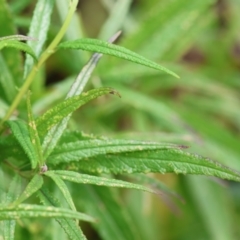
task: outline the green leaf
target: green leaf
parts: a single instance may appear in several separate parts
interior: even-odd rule
[[[62,208],[58,208],[49,206],[44,206],[25,204],[21,204],[16,208],[0,208],[0,220],[12,219],[29,218],[37,218],[41,217],[46,218],[53,218],[57,217],[64,218],[70,218],[77,219],[89,222],[94,222],[95,220],[91,217],[85,214],[66,209]]]
[[[29,158],[33,169],[36,168],[38,161],[38,157],[35,151],[35,149],[33,143],[32,144],[30,136],[26,123],[20,120],[16,120],[14,121],[7,121],[6,123],[10,128],[14,136],[18,142]]]
[[[101,186],[117,187],[124,188],[129,188],[134,189],[155,193],[152,189],[145,187],[141,185],[131,183],[124,181],[114,179],[110,179],[97,176],[93,176],[85,174],[81,174],[76,172],[70,171],[58,170],[54,170],[56,171],[49,171],[44,174],[51,177],[56,175],[65,180],[77,183],[87,184],[91,184]]]
[[[240,181],[240,174],[232,169],[228,168],[221,164],[200,156],[184,152],[180,150],[172,149],[164,149],[162,150],[142,151],[125,153],[117,154],[113,154],[103,155],[95,157],[91,157],[88,161],[80,161],[77,163],[72,163],[72,167],[77,167],[78,169],[90,172],[107,173],[139,173],[158,172],[163,174],[165,173],[188,174],[197,174],[210,176],[214,176],[225,179],[230,180],[236,181]]]
[[[66,185],[62,179],[57,175],[55,171],[48,171],[43,174],[51,178],[52,178],[52,179],[56,184],[61,191],[67,202],[72,210],[76,211],[76,208],[70,193]]]
[[[92,140],[84,140],[65,143],[56,147],[52,154],[48,157],[48,162],[52,164],[66,163],[68,162],[77,161],[88,158],[92,158],[92,157],[111,153],[114,154],[124,152],[130,152],[147,150],[160,149],[164,150],[174,148],[180,148],[184,146],[179,146],[171,144],[167,144],[154,142],[136,141],[132,140],[106,139],[94,139]]]
[[[35,54],[31,48],[32,47],[30,47],[26,44],[19,41],[13,40],[1,40],[0,43],[0,50],[6,47],[7,48],[13,48],[23,51],[27,53],[33,57],[36,62],[37,60],[37,56],[36,58]]]
[[[116,189],[105,187],[100,188],[96,186],[83,185],[79,185],[78,190],[81,194],[80,198],[79,195],[76,195],[79,199],[81,207],[83,207],[85,211],[98,219],[102,219],[96,224],[92,224],[92,227],[95,228],[102,239],[110,240],[115,239],[120,240],[143,240],[139,231],[136,227],[135,222],[132,220],[131,215],[127,210],[123,203],[120,195]],[[141,211],[141,209],[138,210]]]
[[[28,157],[24,151],[21,146],[13,135],[9,135],[5,137],[0,137],[0,144],[1,160],[8,159],[8,158],[13,157],[17,159],[24,160],[24,159],[28,159]]]
[[[42,187],[43,183],[43,177],[41,175],[37,174],[31,179],[31,180],[28,184],[24,191],[16,201],[12,204],[11,205],[12,208],[16,207],[19,204],[27,199],[33,194],[36,192]]]
[[[38,162],[41,167],[44,163],[43,157],[42,150],[38,133],[35,121],[34,120],[31,106],[30,99],[30,92],[28,92],[27,102],[28,120],[28,128],[31,141],[33,145],[33,147],[36,153]]]
[[[6,68],[7,68],[13,82],[12,83],[13,85],[10,87],[20,87],[21,85],[22,73],[22,62],[21,53],[13,49],[10,48],[3,52],[2,51],[2,56],[4,60]],[[14,19],[13,15],[12,15],[8,5],[9,5],[6,0],[0,0],[0,36],[7,36],[16,34],[17,32],[16,26],[14,24]],[[5,81],[9,81],[9,79],[5,79]],[[11,83],[12,82],[9,82],[9,86]],[[1,69],[0,72],[2,73]]]
[[[38,118],[36,119],[36,123],[38,131],[41,135],[42,136],[46,134],[51,128],[74,111],[91,100],[103,95],[111,93],[117,93],[111,88],[100,88],[98,89],[94,89],[80,95],[69,98],[58,104]]]
[[[1,95],[1,99],[2,98],[9,103],[13,100],[17,92],[15,80],[13,77],[11,72],[6,62],[1,54],[0,55],[0,73],[1,71],[0,78],[0,86],[2,89],[3,94]]]
[[[60,225],[66,233],[70,239],[74,240],[78,240],[78,239],[82,240],[86,240],[86,238],[82,232],[80,227],[78,226],[74,220],[65,218],[55,218],[56,220]],[[42,188],[40,194],[39,192],[39,197],[41,201],[44,205],[49,206],[59,207],[60,205],[58,199],[54,198],[50,192],[46,188]]]
[[[60,44],[59,44],[58,48],[69,49],[78,49],[90,51],[110,55],[140,64],[157,70],[161,70],[162,71],[178,78],[176,74],[162,66],[151,61],[127,49],[123,47],[119,46],[103,41],[96,39],[92,39],[85,38],[81,39],[72,41],[67,41]]]
[[[39,0],[34,10],[34,12],[30,28],[28,35],[30,36],[38,39],[38,41],[28,41],[28,43],[27,43],[31,49],[33,49],[36,54],[37,57],[39,57],[47,37],[47,33],[50,25],[51,19],[50,20],[55,0]],[[25,63],[24,70],[24,77],[26,77],[28,73],[31,69],[33,67],[33,63],[32,59],[27,56]]]
[[[17,175],[15,175],[10,185],[8,192],[5,197],[4,204],[4,205],[8,205],[9,204],[16,199],[17,199],[20,193],[21,187],[21,181],[22,179]],[[3,221],[3,229],[4,239],[14,240],[14,236],[16,221],[14,220],[7,220]]]

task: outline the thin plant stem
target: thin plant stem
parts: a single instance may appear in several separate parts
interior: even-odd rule
[[[67,16],[60,30],[56,36],[48,47],[42,54],[37,64],[34,65],[34,66],[28,75],[25,81],[12,103],[5,116],[0,123],[0,130],[1,130],[3,123],[10,118],[10,117],[19,104],[21,100],[33,81],[35,76],[39,69],[42,65],[49,57],[50,55],[54,53],[55,50],[54,50],[63,37],[69,25],[78,3],[78,0],[73,0],[72,2],[71,0],[70,8],[68,12]]]

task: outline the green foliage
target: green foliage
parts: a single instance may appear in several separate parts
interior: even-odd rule
[[[239,107],[239,42],[237,38],[239,27],[239,5],[237,1],[189,0],[138,1],[132,5],[132,0],[97,1],[89,14],[88,2],[43,0],[34,3],[28,0],[13,0],[9,4],[4,0],[0,0],[0,212],[0,239],[26,239],[26,232],[30,239],[102,239],[106,240],[205,239],[223,240],[228,239],[239,240],[240,232],[236,223],[240,220],[238,187],[240,182],[239,145],[240,122]],[[166,205],[162,206],[157,197],[161,198]],[[107,13],[105,21],[100,17]],[[222,3],[228,10],[224,13]],[[110,97],[110,93],[121,98]],[[179,217],[173,216],[181,211]],[[78,5],[82,11],[76,11]],[[119,29],[124,33],[121,37]],[[167,205],[173,212],[168,211]]]

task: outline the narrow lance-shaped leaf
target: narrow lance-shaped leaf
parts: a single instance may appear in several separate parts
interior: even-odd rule
[[[89,91],[89,92],[81,94],[82,95],[72,97],[67,99],[61,103],[57,105],[48,111],[42,116],[36,120],[37,128],[39,133],[44,134],[45,134],[56,124],[72,113],[74,111],[89,101],[96,98],[96,97],[111,93],[112,94],[117,94],[117,92],[110,88],[102,88],[98,89],[94,89]],[[52,142],[52,138],[55,137],[59,139],[57,135],[55,135],[58,130],[59,129],[55,129],[55,133],[50,136],[49,134],[47,139],[46,137],[43,144],[44,156],[44,157],[48,156],[48,154],[52,151],[55,146],[55,142]],[[59,133],[61,137],[62,131],[59,132]]]
[[[12,219],[29,218],[37,218],[41,217],[46,218],[53,218],[57,217],[64,218],[70,218],[77,219],[90,222],[94,222],[95,220],[91,217],[85,214],[62,208],[59,208],[47,206],[43,206],[26,204],[21,204],[16,208],[0,208],[0,220]]]
[[[151,192],[152,193],[156,193],[155,191],[151,189],[141,185],[135,184],[128,182],[114,179],[110,179],[97,176],[91,176],[91,175],[76,173],[78,172],[59,170],[55,170],[57,171],[49,171],[44,174],[51,177],[54,175],[56,175],[65,180],[77,183],[87,184],[91,184],[101,186],[117,187],[124,188],[129,188],[134,189]]]
[[[86,240],[86,238],[81,230],[81,228],[76,223],[74,220],[65,218],[55,218],[57,222],[58,222],[70,239],[75,240]],[[52,196],[52,195],[48,189],[45,188],[47,187],[43,187],[39,193],[39,197],[41,201],[45,206],[49,206],[60,207],[60,205],[59,200]]]
[[[29,40],[29,41],[33,40],[34,41],[38,39],[34,38],[31,38],[33,37],[17,34],[16,35],[12,35],[1,37],[0,36],[0,41],[5,40],[14,40],[21,41],[25,41]]]
[[[44,174],[45,175],[51,178],[52,178],[52,179],[56,184],[61,191],[67,202],[72,210],[76,211],[76,208],[70,193],[66,185],[62,179],[56,174],[55,173],[54,171],[49,171]]]
[[[37,164],[37,159],[38,157],[36,153],[33,145],[31,141],[29,132],[27,126],[27,124],[20,120],[16,120],[14,121],[7,121],[6,123],[10,128],[14,136],[18,142],[29,158],[33,169],[36,168]]]
[[[40,166],[41,166],[44,164],[42,151],[37,129],[36,124],[33,117],[31,105],[30,100],[30,92],[28,92],[27,102],[28,118],[28,128],[30,137],[33,147],[35,150],[36,154],[38,158],[37,159]]]
[[[219,163],[200,156],[184,152],[180,150],[172,149],[164,149],[162,150],[142,151],[125,153],[117,154],[112,154],[102,155],[95,157],[91,157],[89,161],[80,161],[77,163],[72,162],[71,164],[72,168],[76,169],[77,168],[88,172],[107,173],[113,173],[117,174],[122,173],[141,173],[156,172],[164,174],[165,173],[190,174],[196,174],[219,177],[224,179],[236,181],[240,181],[240,174],[232,169],[226,167]]]
[[[33,57],[36,62],[37,58],[35,55],[34,51],[26,44],[19,41],[13,40],[1,40],[0,43],[0,50],[6,47],[9,48],[13,48],[23,51],[27,53]]]
[[[141,56],[123,47],[112,44],[101,40],[96,39],[92,39],[85,38],[81,39],[72,41],[67,41],[60,44],[59,44],[58,48],[69,49],[78,49],[90,51],[110,55],[130,61],[136,63],[158,70],[164,71],[164,72],[169,74],[178,78],[176,74],[164,67]]]
[[[27,199],[33,194],[36,192],[42,187],[43,183],[43,177],[41,175],[37,174],[31,179],[31,180],[28,184],[24,191],[16,201],[12,204],[11,205],[12,208],[16,207],[19,204]]]
[[[186,146],[180,146],[172,144],[160,143],[156,142],[136,141],[132,140],[112,139],[94,139],[90,140],[83,140],[65,143],[56,147],[55,149],[48,159],[49,163],[54,164],[65,163],[75,161],[77,161],[88,158],[111,153],[114,154],[124,152],[130,152],[148,150],[166,149],[177,148],[183,148]]]

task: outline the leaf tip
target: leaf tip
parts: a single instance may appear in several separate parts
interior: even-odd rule
[[[120,99],[121,97],[121,96],[119,92],[113,89],[112,88],[109,92],[109,94],[117,95]]]

